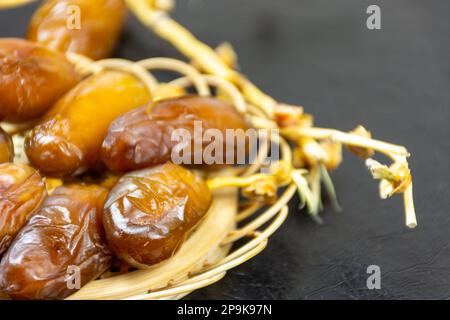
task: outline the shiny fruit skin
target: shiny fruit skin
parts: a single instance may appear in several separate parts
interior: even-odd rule
[[[62,299],[75,292],[76,288],[70,289],[66,280],[66,276],[74,274],[70,271],[79,268],[80,282],[81,286],[94,279],[109,268],[112,258],[109,250],[105,242],[101,216],[103,204],[107,194],[107,190],[101,187],[93,185],[70,185],[59,187],[46,199],[36,214],[31,217],[25,227],[21,230],[4,256],[0,264],[0,291],[17,299]]]
[[[50,0],[44,3],[35,13],[29,26],[27,38],[42,44],[54,50],[65,52],[71,52],[87,56],[95,60],[110,57],[118,39],[125,20],[126,10],[125,2],[122,0]],[[80,14],[78,18],[76,11],[73,11],[74,6],[78,6]],[[79,28],[75,23],[79,22]]]
[[[194,121],[200,122],[203,132],[209,129],[217,129],[225,136],[225,129],[240,129],[247,130],[248,126],[243,116],[231,105],[217,98],[196,96],[185,96],[185,97],[163,100],[147,107],[145,106],[131,111],[116,119],[111,125],[102,147],[102,160],[110,170],[120,172],[135,170],[162,163],[171,160],[172,150],[179,142],[172,140],[172,133],[178,129],[185,129],[190,132],[191,140],[191,150],[194,150]],[[208,143],[206,140],[201,148],[205,147]],[[193,152],[189,158],[193,159]],[[223,141],[224,146],[227,141]]]
[[[206,214],[212,200],[211,193],[202,179],[180,166],[168,162],[151,168],[132,172],[122,177],[110,193],[106,202],[104,209],[103,221],[109,246],[117,257],[138,268],[145,268],[170,258],[178,249],[192,230]]]
[[[0,119],[12,121],[24,121],[40,117],[46,113],[57,99],[74,86],[80,81],[80,77],[76,72],[72,64],[67,60],[63,54],[50,50],[38,44],[25,40],[13,38],[4,38],[0,40]]]
[[[110,124],[114,119],[122,114],[148,102],[150,98],[147,88],[135,77],[126,73],[113,71],[106,71],[85,79],[60,99],[33,130],[28,134],[25,140],[25,150],[28,157],[33,166],[48,175],[57,176],[65,176],[81,173],[95,166],[99,157],[101,146]]]
[[[44,180],[36,170],[24,164],[5,163],[0,165],[0,256],[5,252],[19,231],[25,224],[29,218],[39,207],[47,195],[46,185]]]
[[[14,158],[14,148],[12,140],[10,136],[0,127],[0,164],[10,162],[12,162]]]

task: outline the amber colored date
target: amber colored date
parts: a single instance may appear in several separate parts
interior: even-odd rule
[[[38,208],[47,194],[45,183],[37,171],[30,167],[23,164],[6,163],[0,165],[0,256],[8,248],[11,242],[20,230],[25,224],[28,219]]]
[[[177,250],[190,232],[206,214],[212,199],[210,192],[203,180],[182,167],[168,162],[168,163],[139,171],[132,172],[122,177],[110,193],[105,205],[103,219],[108,243],[113,252],[121,259],[136,267],[141,268],[155,264],[171,257]]]
[[[30,24],[27,37],[29,40],[36,41],[52,49],[64,52],[71,52],[81,54],[89,57],[95,60],[105,58],[110,56],[114,48],[123,25],[126,11],[124,0],[48,0],[35,13]]]
[[[13,121],[21,121],[36,118],[41,116],[51,107],[53,103],[80,80],[80,76],[76,73],[74,68],[71,63],[67,60],[63,54],[52,51],[40,45],[26,40],[11,38],[0,39],[0,120],[5,119]]]
[[[203,131],[210,129],[217,129],[226,138],[226,129],[241,129],[246,130],[248,126],[243,116],[231,105],[217,98],[194,96],[186,96],[179,98],[163,100],[149,107],[145,106],[129,112],[115,120],[111,125],[102,146],[102,160],[111,171],[126,171],[139,169],[171,160],[172,149],[180,142],[172,136],[175,130],[182,129],[189,131],[191,153],[186,158],[193,164],[194,144],[194,132],[195,124],[200,124]],[[219,142],[224,147],[223,154],[226,158],[226,152],[231,150],[224,150],[227,143],[225,138]],[[203,140],[199,148],[205,148],[210,141]]]
[[[44,202],[37,213],[33,215],[25,226],[19,233],[4,256],[0,264],[0,291],[18,299],[62,299],[76,291],[77,282],[82,286],[95,278],[108,269],[113,259],[105,242],[101,216],[103,204],[107,194],[107,190],[101,187],[93,185],[69,185],[57,188]]]
[[[0,163],[12,162],[14,157],[14,149],[11,137],[0,127]]]
[[[106,71],[85,79],[60,99],[44,117],[41,121],[27,136],[25,140],[25,151],[32,165],[48,175],[59,176],[64,176],[81,173],[97,164],[102,144],[110,124],[114,119],[122,114],[148,102],[150,98],[147,88],[137,79],[131,75],[125,73],[113,71]]]

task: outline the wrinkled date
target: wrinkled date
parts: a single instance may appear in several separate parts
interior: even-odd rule
[[[108,57],[113,50],[123,25],[126,11],[126,7],[123,0],[49,0],[44,3],[35,13],[31,21],[28,32],[28,39],[34,41],[38,42],[52,49],[64,52],[71,52],[81,54],[87,56],[96,60]]]
[[[139,171],[132,172],[122,177],[110,193],[105,205],[103,218],[107,239],[111,249],[117,256],[135,267],[142,268],[155,264],[171,257],[184,241],[186,237],[205,215],[210,205],[212,198],[209,190],[203,180],[184,168],[168,162],[168,163]]]
[[[102,160],[111,171],[126,171],[139,169],[171,160],[172,150],[180,142],[173,135],[175,131],[181,129],[187,132],[183,137],[189,136],[190,147],[186,151],[190,164],[194,164],[193,160],[196,140],[194,132],[195,126],[199,124],[202,130],[215,129],[221,133],[222,141],[215,141],[223,147],[222,153],[226,158],[226,153],[232,151],[235,155],[237,143],[232,150],[224,150],[227,144],[226,137],[226,129],[234,130],[239,129],[248,129],[245,119],[233,106],[216,98],[193,96],[187,96],[181,98],[169,99],[157,102],[153,105],[147,107],[145,106],[129,112],[115,120],[111,125],[102,147]],[[200,152],[210,142],[200,136]]]
[[[51,107],[53,103],[78,82],[80,78],[73,67],[62,54],[50,50],[42,46],[26,40],[10,38],[0,39],[0,119],[5,119],[13,121],[19,121],[33,119],[41,116]]]
[[[7,249],[11,242],[29,218],[38,208],[47,194],[45,183],[37,171],[27,165],[21,164],[5,163],[7,164],[0,164],[0,256]]]
[[[12,162],[14,158],[14,148],[11,137],[0,127],[0,163]]]
[[[25,226],[19,233],[4,256],[0,264],[0,291],[14,298],[23,299],[63,299],[78,289],[68,285],[66,278],[71,270],[78,270],[79,281],[81,286],[94,279],[109,268],[112,258],[109,250],[104,240],[104,233],[101,220],[102,208],[108,191],[102,187],[91,185],[70,185],[57,188],[44,202],[37,213],[33,215]]]
[[[49,175],[58,176],[64,176],[81,173],[97,164],[102,143],[111,122],[120,115],[148,102],[150,98],[147,88],[137,79],[131,75],[125,73],[113,71],[106,71],[90,77],[80,83],[60,99],[45,116],[41,121],[27,136],[25,140],[25,151],[30,161],[36,168]]]

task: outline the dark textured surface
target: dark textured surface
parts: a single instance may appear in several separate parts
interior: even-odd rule
[[[193,299],[245,299],[363,299],[450,298],[450,161],[449,123],[450,117],[450,19],[450,0],[404,0],[388,1],[342,0],[338,1],[250,0],[181,0],[174,16],[207,43],[214,46],[227,39],[235,46],[244,72],[261,87],[279,100],[302,105],[316,116],[317,125],[349,130],[358,124],[364,124],[378,138],[406,145],[412,154],[411,165],[415,180],[415,196],[419,227],[413,231],[404,227],[401,197],[380,201],[377,195],[377,186],[371,179],[360,161],[347,153],[344,164],[332,174],[344,211],[336,213],[327,208],[323,213],[325,224],[319,227],[292,203],[289,219],[271,239],[267,249],[248,263],[230,271],[222,281],[189,296]],[[117,55],[133,59],[162,55],[180,57],[172,48],[141,27],[137,21],[130,18]],[[0,36],[23,36],[34,5],[23,8],[0,12]],[[366,9],[369,4],[380,4],[382,12],[382,30],[370,31],[365,27]],[[367,290],[366,285],[366,267],[373,264],[381,267],[381,290]]]

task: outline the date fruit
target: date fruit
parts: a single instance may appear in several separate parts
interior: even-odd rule
[[[14,148],[11,137],[0,127],[0,164],[3,163],[12,162],[14,158]]]
[[[52,49],[64,52],[69,52],[81,54],[96,60],[105,58],[110,56],[114,48],[124,23],[126,8],[124,0],[47,0],[35,13],[30,24],[27,37],[28,39],[42,44]]]
[[[33,119],[42,116],[53,104],[58,99],[67,91],[78,83],[80,79],[73,66],[62,53],[54,52],[38,44],[26,40],[11,38],[0,39],[0,120],[4,119],[12,121],[21,121]]]
[[[115,255],[135,267],[142,268],[158,263],[171,257],[181,245],[192,230],[206,214],[212,200],[212,196],[204,181],[183,167],[168,162],[151,168],[129,173],[122,177],[110,193],[104,207],[103,221],[109,246]]]
[[[48,175],[57,176],[64,176],[82,173],[97,164],[102,144],[110,124],[114,119],[122,114],[146,103],[151,99],[146,87],[135,77],[126,73],[114,71],[106,71],[85,79],[60,99],[44,117],[40,122],[27,136],[25,140],[25,150],[28,157],[33,166]]]
[[[97,277],[109,268],[112,260],[111,254],[105,242],[101,216],[104,202],[107,195],[107,190],[99,186],[78,184],[58,187],[44,202],[37,213],[33,215],[17,236],[3,258],[0,264],[0,291],[16,299],[62,299],[75,292],[77,283],[82,286]],[[72,281],[69,281],[66,277],[73,277]]]
[[[244,117],[231,105],[217,98],[196,96],[186,96],[179,98],[169,99],[156,102],[154,105],[146,106],[128,112],[117,119],[112,123],[102,146],[102,160],[110,170],[119,172],[140,169],[153,165],[164,163],[172,159],[172,150],[175,146],[180,145],[180,141],[172,138],[174,132],[181,129],[187,132],[184,136],[190,145],[189,150],[183,150],[189,155],[185,156],[190,164],[194,164],[195,139],[195,126],[200,125],[203,132],[209,129],[217,129],[223,138],[218,143],[223,146],[222,153],[225,158],[230,149],[225,149],[226,143],[226,129],[241,129],[245,131],[248,127]],[[208,139],[203,139],[200,143],[200,151],[204,150],[209,143]],[[236,152],[237,142],[231,151]],[[203,156],[198,164],[204,164]]]
[[[5,163],[0,165],[0,256],[5,252],[19,231],[25,224],[31,215],[37,210],[47,194],[46,186],[44,180],[36,170],[24,164]]]

